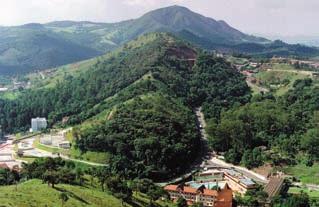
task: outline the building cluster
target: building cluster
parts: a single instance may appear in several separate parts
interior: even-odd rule
[[[249,178],[245,177],[240,173],[232,169],[210,169],[199,173],[195,176],[193,181],[185,183],[184,185],[169,185],[164,188],[170,195],[171,199],[175,202],[179,197],[183,197],[190,205],[194,203],[201,203],[207,207],[228,207],[232,206],[232,197],[238,194],[243,195],[250,189],[255,189],[257,186],[257,184]]]
[[[191,205],[195,203],[201,203],[205,206],[210,207],[231,207],[232,205],[232,191],[227,185],[222,189],[209,189],[203,185],[200,186],[196,188],[181,184],[179,185],[167,185],[164,189],[169,193],[170,197],[173,201],[177,201],[180,197],[182,197],[186,200],[188,205]]]
[[[70,142],[66,140],[66,136],[65,133],[61,132],[60,132],[56,134],[45,134],[40,137],[40,140],[39,140],[42,145],[47,145],[53,147],[61,148],[64,149],[69,149],[71,148],[71,144]]]
[[[35,132],[37,132],[47,128],[47,122],[46,118],[42,118],[36,117],[38,118],[32,118],[31,121],[31,127],[30,131]]]
[[[255,189],[257,186],[255,182],[249,178],[248,178],[244,176],[240,173],[234,170],[230,169],[225,169],[224,174],[224,179],[228,184],[229,186],[233,191],[242,195],[244,195],[247,191],[251,189]]]

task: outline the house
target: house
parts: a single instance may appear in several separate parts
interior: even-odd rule
[[[249,178],[248,178],[244,176],[238,172],[231,169],[226,169],[224,172],[224,178],[226,182],[227,182],[229,186],[233,191],[242,194],[240,195],[244,195],[249,189],[255,189],[257,186],[255,182]]]
[[[231,207],[232,205],[232,190],[228,187],[227,183],[223,189],[221,189],[215,190],[206,188],[204,185],[199,186],[201,187],[196,188],[184,185],[185,184],[181,184],[179,185],[168,185],[163,189],[169,193],[171,200],[176,201],[181,197],[185,199],[186,200],[188,205],[191,205],[195,203],[201,203],[206,207]]]
[[[6,163],[0,163],[0,169],[10,169]]]
[[[46,118],[42,118],[36,117],[38,118],[32,118],[31,121],[31,126],[32,132],[42,131],[40,130],[45,129],[46,129],[47,125],[47,121]]]
[[[48,135],[50,136],[44,136],[40,138],[40,143],[44,145],[52,145],[52,136]]]
[[[198,173],[198,174],[195,178],[196,181],[204,182],[205,181],[222,181],[224,178],[224,173],[222,171],[214,169],[212,169],[202,172]]]
[[[284,181],[286,180],[282,177],[271,177],[268,183],[264,188],[264,191],[268,194],[269,198],[272,198],[278,195],[279,195],[283,188],[285,184]]]
[[[71,147],[71,143],[68,141],[64,141],[60,143],[59,144],[59,148],[68,149],[72,148]]]

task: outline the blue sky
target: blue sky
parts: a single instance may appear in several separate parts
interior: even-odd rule
[[[194,11],[218,20],[224,20],[236,28],[247,33],[254,34],[298,35],[315,35],[319,37],[319,0],[0,0],[0,25],[18,25],[26,23],[35,22],[43,23],[56,20],[84,20],[104,22],[115,22],[138,17],[150,10],[171,5],[178,5],[185,6]]]

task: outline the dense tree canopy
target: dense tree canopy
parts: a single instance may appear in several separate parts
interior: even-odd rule
[[[53,87],[46,87],[24,91],[18,99],[11,101],[0,101],[0,123],[5,131],[10,132],[28,129],[31,117],[48,117],[51,126],[60,122],[64,117],[68,117],[68,125],[80,124],[75,130],[76,146],[83,151],[96,151],[109,153],[113,156],[111,160],[112,170],[124,173],[129,176],[151,177],[161,179],[182,171],[195,158],[199,148],[199,136],[195,118],[193,108],[202,105],[206,116],[218,120],[223,109],[228,109],[235,105],[240,105],[248,102],[250,98],[250,91],[242,75],[233,67],[223,59],[214,57],[214,55],[196,49],[184,42],[164,33],[156,33],[143,36],[104,58],[86,72],[74,77],[67,75]],[[89,119],[91,124],[81,124]]]
[[[315,127],[318,123],[315,119],[319,106],[319,90],[310,79],[296,81],[293,89],[283,96],[276,98],[266,95],[254,98],[252,102],[243,106],[235,107],[226,112],[222,113],[220,123],[210,121],[207,129],[211,139],[211,145],[215,150],[227,152],[225,156],[227,160],[236,163],[242,162],[246,167],[255,167],[262,164],[262,159],[257,147],[265,146],[265,147],[279,150],[282,155],[286,154],[293,158],[299,150],[303,149],[315,158],[319,158],[317,149],[313,146],[318,146],[318,131]]]

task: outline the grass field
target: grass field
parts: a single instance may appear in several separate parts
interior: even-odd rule
[[[298,178],[302,183],[309,184],[315,184],[319,185],[319,163],[317,163],[312,166],[313,167],[308,167],[303,164],[299,164],[294,166],[283,168],[284,172],[290,175],[292,175]]]
[[[319,191],[309,190],[306,188],[290,187],[288,193],[294,194],[298,194],[302,192],[306,193],[308,194],[310,198],[317,199],[319,199]]]
[[[0,97],[1,99],[12,100],[16,99],[20,94],[20,92],[18,91],[12,92],[14,91],[7,91],[5,92],[0,92]]]
[[[310,72],[308,71],[298,71],[293,68],[293,66],[286,64],[273,64],[271,68],[265,71],[263,71],[259,72],[256,76],[256,78],[261,86],[268,88],[276,92],[274,93],[279,96],[282,95],[292,88],[294,82],[298,79],[303,79],[311,77]]]
[[[69,150],[55,147],[51,147],[46,145],[44,145],[39,142],[39,138],[37,138],[34,143],[34,147],[42,150],[56,154],[58,153],[61,154],[68,156],[71,158],[76,159],[92,162],[104,164],[108,163],[109,159],[109,155],[108,153],[94,152],[89,151],[84,153],[81,153],[80,150],[74,148],[74,146]]]
[[[47,88],[54,87],[58,81],[61,81],[67,75],[76,76],[82,72],[84,72],[87,70],[97,62],[97,58],[87,60],[76,63],[65,65],[57,68],[52,71],[49,76],[44,70],[41,74],[39,73],[32,73],[28,75],[27,74],[27,78],[31,81],[32,88],[39,88],[43,87]],[[43,77],[42,75],[44,75],[44,79]]]
[[[69,199],[64,205],[66,207],[84,207],[88,206],[93,207],[122,207],[121,201],[113,196],[106,192],[103,192],[98,189],[93,188],[86,186],[85,187],[79,186],[68,185],[60,184],[56,185],[56,188],[50,188],[47,184],[43,184],[41,180],[30,180],[18,185],[17,192],[15,186],[4,186],[0,187],[0,206],[3,207],[61,207],[62,205],[59,195],[64,192],[68,195]],[[133,198],[134,205],[125,204],[126,207],[143,207],[148,205],[148,199],[143,195],[139,194]],[[167,206],[170,207],[174,206],[169,202],[158,202],[156,206],[161,207]]]

